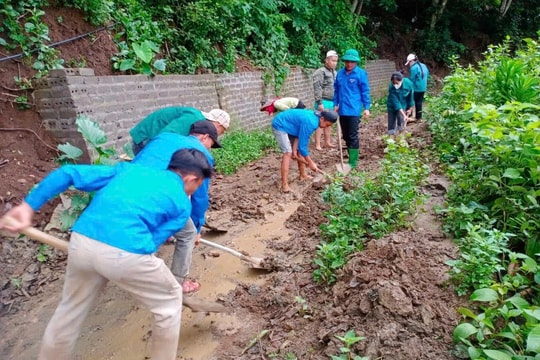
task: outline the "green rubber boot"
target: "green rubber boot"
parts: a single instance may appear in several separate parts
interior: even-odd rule
[[[349,160],[348,161],[351,168],[352,169],[356,169],[358,161],[359,155],[359,149],[353,149],[349,148],[348,151],[349,156]]]

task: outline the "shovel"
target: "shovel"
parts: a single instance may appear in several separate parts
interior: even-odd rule
[[[244,261],[250,263],[252,268],[271,270],[267,265],[265,265],[264,259],[245,255],[237,251],[222,245],[200,238],[200,242],[205,245],[221,250],[239,258]]]
[[[338,144],[340,152],[340,159],[341,163],[340,164],[336,164],[337,171],[345,175],[347,175],[351,170],[351,168],[349,164],[344,164],[343,152],[342,143],[342,135],[341,126],[339,120],[337,121],[338,131]]]
[[[40,242],[54,247],[62,251],[67,252],[69,242],[45,233],[33,227],[28,227],[20,230],[20,233]],[[230,309],[216,302],[209,302],[192,297],[183,296],[182,301],[183,305],[189,308],[194,312],[214,312],[219,313],[230,312]],[[0,217],[0,223],[11,224],[11,225],[16,224],[16,221],[12,218],[8,216]]]

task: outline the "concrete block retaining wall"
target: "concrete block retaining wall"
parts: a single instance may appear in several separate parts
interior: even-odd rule
[[[149,113],[166,106],[192,106],[208,112],[211,108],[222,108],[231,115],[231,128],[251,130],[266,128],[271,123],[271,117],[259,110],[262,101],[274,96],[273,90],[266,86],[262,78],[262,72],[246,72],[230,74],[184,75],[169,75],[150,77],[142,75],[95,76],[91,68],[53,70],[36,84],[35,101],[44,125],[60,143],[69,142],[74,145],[86,150],[85,142],[77,131],[75,121],[77,115],[86,115],[92,120],[98,123],[107,135],[108,142],[104,147],[113,147],[120,152],[124,144],[130,141],[129,130]],[[279,95],[299,97],[309,108],[313,105],[312,70],[293,68],[289,74]],[[369,61],[365,66],[370,82],[372,98],[376,99],[386,95],[390,75],[395,69],[395,64],[387,60]]]

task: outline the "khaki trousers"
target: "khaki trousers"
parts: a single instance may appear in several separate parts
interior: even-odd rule
[[[143,255],[131,253],[105,244],[74,232],[70,240],[66,273],[61,301],[47,326],[40,349],[39,360],[55,360],[72,359],[74,347],[85,318],[97,300],[102,289],[110,281],[131,294],[151,311],[154,316],[152,332],[152,360],[172,360],[176,358],[180,329],[182,302],[182,290],[180,285],[162,260],[153,255]]]

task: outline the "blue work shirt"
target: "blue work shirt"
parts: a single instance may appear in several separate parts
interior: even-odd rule
[[[204,153],[211,166],[214,165],[213,157],[199,139],[194,136],[183,136],[175,133],[167,132],[163,132],[152,139],[137,155],[132,161],[133,163],[163,170],[168,168],[171,157],[177,150],[184,149],[195,149]],[[205,214],[209,206],[209,193],[210,179],[205,178],[202,184],[191,197],[192,209],[190,214],[199,234],[205,222]]]
[[[334,85],[334,106],[339,106],[337,114],[345,116],[360,116],[363,110],[369,110],[371,105],[370,90],[367,74],[365,70],[357,66],[349,73],[347,73],[345,68],[338,71]]]
[[[277,114],[272,121],[272,127],[277,130],[281,131],[298,138],[298,150],[301,156],[309,156],[308,146],[311,134],[319,127],[320,119],[313,110],[301,109],[290,109]]]
[[[419,62],[415,62],[410,68],[409,73],[410,71],[409,79],[412,81],[414,90],[416,92],[425,92],[427,88],[428,78],[429,74],[429,70],[425,64]]]
[[[25,201],[36,211],[51,198],[72,186],[79,190],[89,192],[96,191],[91,202],[74,224],[72,230],[95,240],[132,253],[141,254],[155,253],[161,244],[185,226],[191,211],[191,205],[188,197],[184,190],[184,185],[181,176],[171,171],[157,169],[129,163],[121,163],[115,166],[97,165],[69,165],[61,167],[51,173],[30,192]]]

